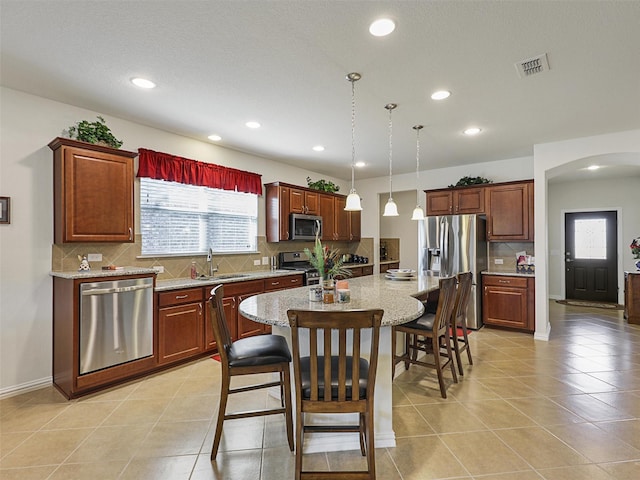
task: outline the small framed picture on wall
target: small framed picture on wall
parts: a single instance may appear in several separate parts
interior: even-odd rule
[[[10,224],[10,197],[0,197],[0,224]]]

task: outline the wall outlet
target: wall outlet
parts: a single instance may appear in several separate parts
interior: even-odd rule
[[[101,262],[103,258],[101,253],[89,253],[87,256],[87,260],[90,262]]]
[[[164,266],[154,266],[152,267],[155,272],[159,274],[164,273]]]
[[[253,266],[260,266],[260,261],[261,260],[258,259],[254,260],[253,264],[255,265]]]
[[[269,258],[267,257],[262,257],[262,265],[269,265]]]
[[[498,265],[502,265],[504,263],[502,258],[495,258],[494,260],[494,264]]]

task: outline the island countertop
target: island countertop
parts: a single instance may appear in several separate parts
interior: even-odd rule
[[[392,326],[408,322],[422,315],[425,306],[415,296],[439,289],[439,281],[437,277],[420,276],[407,280],[389,280],[384,274],[359,277],[348,280],[352,300],[348,303],[325,304],[321,302],[310,301],[308,293],[309,287],[302,287],[261,294],[250,297],[242,301],[239,307],[240,313],[245,317],[260,323],[289,328],[289,324],[286,313],[290,309],[320,310],[318,311],[382,308],[385,312],[382,321],[382,326]]]

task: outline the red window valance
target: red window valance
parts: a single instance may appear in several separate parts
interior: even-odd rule
[[[137,176],[207,187],[262,195],[261,175],[231,168],[188,159],[169,154],[139,148],[139,167]]]

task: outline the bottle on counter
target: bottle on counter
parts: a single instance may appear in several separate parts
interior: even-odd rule
[[[197,277],[197,269],[196,262],[194,261],[191,262],[190,275],[191,279],[196,279]]]

